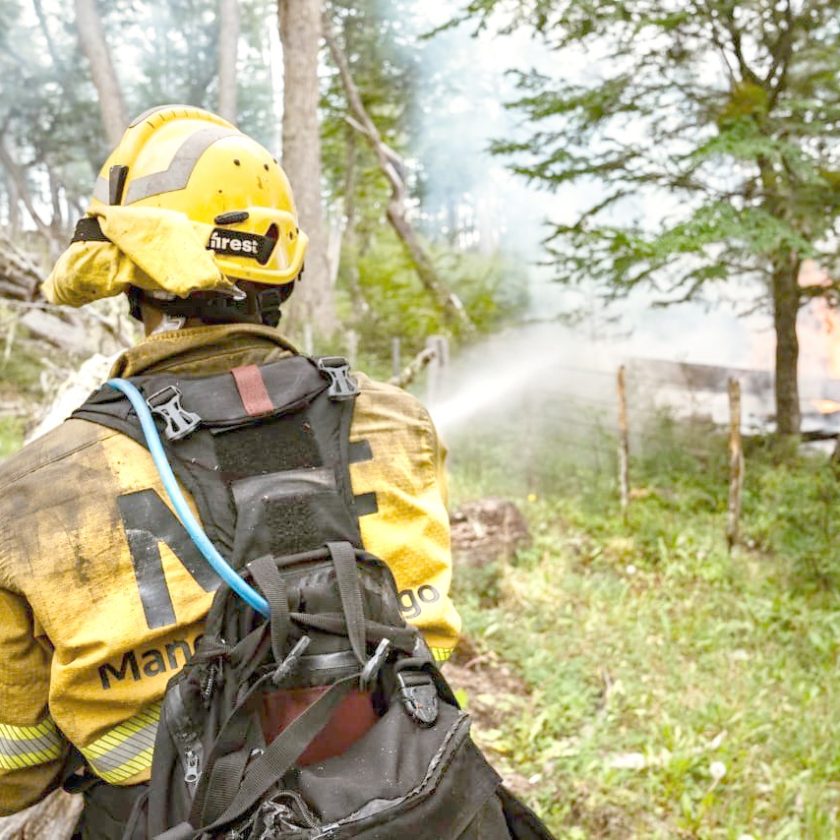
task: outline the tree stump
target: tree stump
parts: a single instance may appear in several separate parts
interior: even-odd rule
[[[471,567],[479,567],[510,558],[518,549],[527,547],[532,542],[527,522],[519,509],[511,501],[495,497],[489,497],[465,503],[450,516],[453,554],[456,561]]]

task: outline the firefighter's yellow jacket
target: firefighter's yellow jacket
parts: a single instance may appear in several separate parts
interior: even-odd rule
[[[40,799],[56,782],[70,743],[77,746],[95,773],[111,784],[134,784],[148,779],[160,702],[167,682],[193,650],[212,597],[183,566],[174,550],[176,522],[162,501],[166,496],[147,450],[124,435],[86,421],[69,420],[0,465],[0,815],[15,812]],[[455,645],[460,621],[448,597],[451,569],[442,449],[426,410],[408,393],[357,374],[361,391],[354,408],[350,441],[366,440],[373,458],[350,465],[354,494],[376,493],[376,512],[359,518],[364,547],[386,561],[394,572],[405,617],[421,629],[437,658],[445,659]],[[147,339],[121,356],[112,374],[125,377],[145,372],[216,373],[243,365],[263,363],[293,351],[273,328],[229,324],[163,333]],[[138,526],[121,515],[120,499],[146,489],[156,492],[157,517],[164,516],[151,549],[163,569],[161,598],[171,601],[172,622],[152,629],[147,623],[140,589],[146,584],[136,572],[126,532]]]

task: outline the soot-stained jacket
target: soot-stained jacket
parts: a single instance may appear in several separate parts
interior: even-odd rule
[[[134,784],[148,779],[161,700],[168,681],[193,651],[213,596],[210,578],[187,568],[188,537],[173,514],[148,451],[129,437],[91,422],[73,418],[0,464],[0,814],[12,813],[35,802],[56,785],[70,742],[80,750],[93,772],[112,785]],[[350,436],[370,456],[349,466],[354,495],[375,494],[375,504],[358,520],[364,548],[386,561],[395,574],[405,618],[420,628],[437,658],[446,659],[456,643],[460,620],[448,596],[451,574],[448,519],[445,506],[444,453],[427,412],[410,394],[355,373],[361,391],[354,405]],[[263,364],[295,351],[273,329],[238,325],[197,328],[155,335],[122,355],[112,374],[122,377],[146,373],[215,374],[245,365]],[[165,622],[147,620],[149,603],[168,614]]]

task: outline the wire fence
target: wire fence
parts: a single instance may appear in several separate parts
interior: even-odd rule
[[[744,469],[740,435],[743,423],[739,380],[731,376],[665,378],[641,364],[630,363],[621,378],[618,371],[558,364],[550,369],[565,375],[542,379],[540,388],[522,387],[468,415],[468,421],[444,433],[458,473],[515,493],[562,493],[565,487],[575,493],[584,475],[596,482],[612,482],[623,509],[632,504],[637,481],[649,460],[658,459],[660,469],[709,469],[719,476],[723,488],[729,486],[730,529],[735,542]],[[752,393],[753,401],[760,412],[769,409],[766,395]],[[737,394],[737,406],[733,406],[733,387]]]

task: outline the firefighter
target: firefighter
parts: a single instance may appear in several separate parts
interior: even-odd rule
[[[85,419],[72,418],[0,465],[0,814],[9,815],[37,802],[61,783],[73,761],[84,764],[88,787],[124,791],[125,807],[112,795],[106,819],[124,820],[134,789],[149,779],[155,733],[165,686],[194,650],[218,580],[202,560],[170,506],[148,451],[131,437]],[[201,376],[248,369],[298,352],[277,330],[281,307],[300,281],[308,238],[299,228],[289,180],[271,154],[228,122],[206,111],[186,106],[165,106],[145,112],[132,123],[100,172],[88,212],[45,285],[45,296],[54,303],[77,307],[105,297],[127,294],[132,314],[143,322],[147,338],[121,355],[111,375],[121,377],[166,373]],[[442,449],[427,412],[412,396],[359,374],[349,433],[352,494],[363,547],[385,560],[395,575],[405,618],[420,629],[436,658],[445,661],[455,645],[460,621],[448,597],[451,564]],[[271,463],[272,452],[244,452],[237,457]]]

